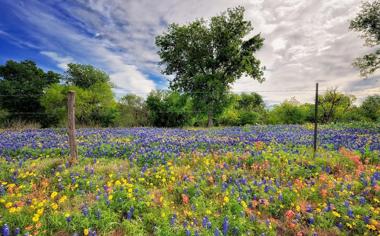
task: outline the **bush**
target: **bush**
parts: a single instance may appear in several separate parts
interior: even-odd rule
[[[365,99],[362,104],[360,108],[361,110],[361,112],[364,116],[373,121],[380,121],[380,95],[373,95],[375,96],[370,96]]]
[[[256,112],[250,111],[244,111],[239,114],[240,121],[240,125],[252,125],[257,124],[259,116],[260,115]]]
[[[303,107],[296,104],[293,104],[289,102],[285,102],[281,104],[274,107],[274,109],[269,112],[268,123],[271,124],[301,124],[305,123],[307,117],[307,113]]]
[[[236,126],[241,124],[240,121],[239,112],[234,109],[228,109],[224,111],[218,120],[218,123],[221,125],[232,126]]]

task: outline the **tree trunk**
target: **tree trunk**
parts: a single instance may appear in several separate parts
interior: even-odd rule
[[[213,127],[213,115],[212,111],[209,110],[208,113],[208,127]]]

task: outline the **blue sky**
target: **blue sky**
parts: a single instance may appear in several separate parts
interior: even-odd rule
[[[243,77],[231,87],[234,92],[244,92],[257,91],[263,95],[266,102],[273,104],[294,96],[299,101],[312,101],[315,81],[319,82],[322,90],[336,87],[340,90],[353,94],[360,100],[366,95],[380,93],[380,77],[378,73],[365,80],[360,77],[357,70],[351,65],[353,59],[371,50],[363,46],[363,42],[357,33],[348,30],[349,21],[357,14],[361,0],[244,0],[163,0],[159,1],[145,0],[71,0],[63,1],[51,0],[47,1],[25,0],[0,0],[0,64],[9,59],[17,60],[32,59],[43,69],[63,72],[69,62],[91,64],[104,70],[109,73],[112,81],[117,87],[114,92],[119,96],[129,92],[143,96],[153,89],[167,89],[167,77],[160,74],[159,59],[154,42],[155,36],[165,31],[168,24],[174,22],[183,24],[200,17],[208,18],[230,7],[241,5],[246,7],[246,18],[252,21],[256,33],[261,32],[265,39],[265,45],[257,55],[267,68],[265,73],[266,81],[260,84],[248,78]]]

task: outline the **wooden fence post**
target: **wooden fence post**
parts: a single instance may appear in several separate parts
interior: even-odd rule
[[[68,131],[69,139],[70,155],[70,159],[69,161],[70,165],[71,165],[77,162],[77,145],[76,141],[75,122],[75,91],[69,91],[68,94]]]

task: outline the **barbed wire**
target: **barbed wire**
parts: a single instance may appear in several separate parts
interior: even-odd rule
[[[259,93],[257,94],[264,93],[287,93],[289,92],[299,94],[308,94],[312,92],[315,92],[315,90],[253,90],[251,91],[230,91],[230,93],[234,94],[247,93],[245,94],[255,93]],[[39,97],[44,95],[43,93],[41,94],[33,94],[17,93],[13,93],[11,94],[0,94],[0,97]],[[144,93],[146,92],[137,91],[139,92],[133,91],[127,91],[126,90],[125,95],[132,94],[137,95],[141,94],[144,95],[150,94],[150,92]],[[335,90],[336,92],[347,93],[351,93],[360,92],[362,91],[348,90]],[[204,91],[200,91],[198,92],[191,92],[194,94],[209,94],[213,92]],[[319,89],[319,92],[324,92],[331,91],[330,89]],[[167,92],[171,90],[169,90],[160,90],[163,92]],[[378,91],[373,91],[374,93],[379,92],[380,94],[380,90]],[[371,90],[370,93],[372,93]],[[313,95],[315,94],[310,94]]]

